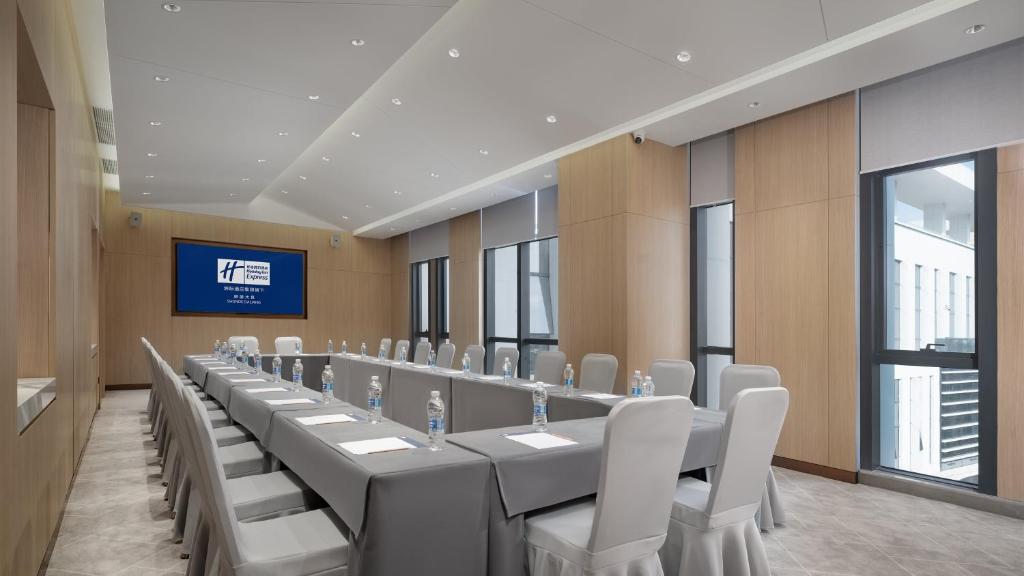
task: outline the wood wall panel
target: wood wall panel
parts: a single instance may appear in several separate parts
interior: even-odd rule
[[[845,470],[857,470],[857,427],[859,376],[858,366],[857,263],[857,217],[858,203],[855,195],[828,200],[828,348],[828,466]]]
[[[482,344],[482,321],[481,317],[482,301],[482,278],[481,213],[476,211],[455,218],[449,221],[450,306],[450,339],[460,352],[469,344]]]
[[[17,192],[18,186],[17,171],[17,129],[18,117],[17,94],[17,33],[18,21],[16,0],[0,0],[0,267],[0,325],[8,327],[17,325],[18,277],[16,262],[18,257]],[[17,380],[18,346],[16,330],[0,329],[0,494],[14,495],[16,478],[14,448],[18,436],[15,419],[17,402],[15,387],[11,384]],[[21,525],[13,505],[0,516],[0,574],[11,574],[15,529]]]
[[[393,339],[403,338],[411,333],[410,314],[409,244],[409,234],[404,234],[390,238],[391,265],[390,276],[391,286],[390,290],[391,294],[392,322],[390,332]]]
[[[828,102],[821,102],[760,121],[754,125],[755,134],[754,151],[756,185],[755,208],[760,211],[828,198]]]
[[[853,92],[826,101],[828,112],[828,194],[830,198],[835,198],[856,195],[857,181],[859,173],[858,160],[857,97]]]
[[[1024,502],[1024,453],[1021,449],[1021,440],[1024,436],[1024,356],[1020,353],[1024,345],[1024,240],[1024,143],[999,149],[997,161],[998,168],[997,195],[997,304],[998,372],[997,379],[998,415],[997,494],[1002,497]]]
[[[627,169],[628,179],[626,186],[629,194],[619,194],[626,201],[625,212],[686,224],[689,224],[689,194],[681,192],[688,190],[688,155],[686,146],[673,147],[649,139],[640,146],[627,141]]]
[[[635,146],[627,134],[598,144],[578,153],[567,156],[559,160],[559,224],[570,224],[608,216],[626,211],[626,193],[628,174],[628,146]]]
[[[50,111],[40,107],[18,103],[18,222],[17,226],[18,238],[18,377],[38,377],[53,376],[53,343],[51,339],[51,266],[50,185]]]
[[[755,211],[755,165],[755,124],[750,124],[734,129],[734,158],[735,214],[746,214]]]
[[[755,265],[756,259],[756,217],[752,211],[745,213],[735,213],[734,218],[734,338],[735,362],[742,364],[755,364],[757,359],[756,352],[756,328],[758,321],[756,302],[757,286]],[[739,159],[737,161],[737,176],[740,171]],[[739,195],[735,206],[739,206]]]

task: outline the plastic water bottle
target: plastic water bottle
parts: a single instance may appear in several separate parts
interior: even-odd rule
[[[399,360],[400,364],[406,364],[407,360],[407,347],[403,346],[399,348]]]
[[[333,390],[334,386],[334,375],[330,365],[328,363],[325,367],[322,373],[322,404],[329,404],[334,398],[334,394]]]
[[[334,352],[334,346],[333,342],[329,337],[327,344],[327,354],[333,354]]]
[[[296,358],[293,364],[293,378],[294,390],[297,391],[301,390],[303,386],[303,367],[300,359]]]
[[[282,360],[280,356],[275,356],[272,362],[272,367],[274,382],[281,382],[282,365]]]
[[[369,420],[371,424],[381,423],[382,414],[382,397],[383,393],[382,386],[377,375],[372,376],[368,389],[368,404]]]
[[[215,342],[213,349],[213,356],[216,357],[220,354],[221,341],[218,338]]]
[[[360,351],[361,355],[364,359],[367,355],[367,346],[365,342],[362,342]]]
[[[346,354],[348,353],[348,349],[347,340],[343,340],[343,341],[341,345],[341,352],[342,354]]]
[[[232,343],[229,348],[229,353],[228,360],[234,361],[238,361],[237,360],[236,356],[238,351],[236,346]]]
[[[654,397],[655,387],[652,377],[648,375],[645,378],[642,385],[642,391],[643,397]]]
[[[436,358],[437,358],[435,350],[431,350],[428,355],[428,365],[432,371],[433,370],[436,369]]]
[[[630,397],[638,398],[644,396],[644,390],[643,388],[644,380],[639,370],[635,370],[631,378]]]
[[[574,371],[571,363],[568,363],[565,369],[563,374],[563,378],[564,392],[566,396],[573,396],[574,375]]]
[[[467,377],[470,373],[471,367],[471,361],[470,356],[467,351],[464,355],[462,359],[462,367],[463,375]]]
[[[302,343],[301,339],[295,341],[295,354],[297,355],[301,355],[302,353]]]
[[[445,430],[445,405],[440,396],[439,391],[432,391],[427,407],[429,446],[430,450],[436,451],[443,449]]]
[[[223,341],[221,345],[221,349],[219,355],[221,360],[224,360],[228,358],[229,350],[229,346],[227,341]]]
[[[385,349],[381,346],[378,351],[377,360],[383,362],[385,359]]]
[[[512,377],[512,366],[510,358],[506,356],[504,360],[503,367],[503,378],[506,385],[510,384],[510,381]]]
[[[248,352],[245,346],[243,345],[240,350],[238,356],[238,366],[245,369],[246,371],[249,369],[248,358]]]
[[[262,356],[258,348],[256,348],[253,354],[253,363],[252,374],[259,374],[262,370]]]
[[[533,393],[533,427],[536,432],[543,432],[547,430],[547,409],[548,395],[545,386],[539,383],[535,385]]]

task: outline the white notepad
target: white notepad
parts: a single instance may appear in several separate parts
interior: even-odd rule
[[[202,361],[202,360],[197,362],[200,364],[205,365],[222,365],[227,363],[221,361],[215,360],[208,360]]]
[[[576,441],[563,437],[544,432],[527,433],[506,435],[506,438],[532,447],[538,449],[543,449],[568,446],[578,444]]]
[[[537,386],[537,385],[545,387],[553,387],[557,385],[553,384],[547,383],[541,381],[537,381],[535,382],[530,383],[527,385]]]
[[[500,381],[504,379],[504,377],[500,375],[480,375],[482,376],[477,376],[481,379],[487,381]]]
[[[223,376],[242,375],[250,374],[250,372],[242,371],[238,370],[240,371],[224,372],[219,372],[219,374]]]
[[[220,366],[218,367],[212,367],[208,369],[210,370],[232,370],[236,368],[232,366]]]
[[[257,378],[253,378],[235,379],[228,379],[233,383],[240,383],[261,382],[266,382],[266,380],[262,378]]]
[[[270,392],[286,392],[287,389],[280,387],[267,387],[263,388],[246,388],[245,391],[252,394]],[[263,381],[261,380],[249,380],[252,381]]]
[[[355,455],[363,455],[381,452],[404,450],[416,448],[416,446],[398,437],[388,437],[376,439],[358,441],[344,442],[338,444],[341,448]]]
[[[330,414],[328,415],[321,415],[295,418],[296,420],[302,424],[307,426],[334,423],[340,423],[357,422],[357,420],[346,414]]]
[[[595,393],[587,393],[579,395],[585,397],[596,399],[609,399],[620,398],[623,396],[613,394],[603,393],[593,392]]]
[[[285,399],[265,400],[266,403],[273,406],[289,405],[300,404],[312,404],[316,403],[311,399],[307,398],[293,398],[291,399]]]

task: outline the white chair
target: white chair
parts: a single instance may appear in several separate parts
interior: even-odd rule
[[[464,354],[468,354],[470,359],[470,372],[474,374],[483,374],[483,367],[485,355],[485,350],[483,346],[479,345],[468,345]]]
[[[408,360],[409,340],[402,339],[397,341],[395,345],[393,360],[397,361],[400,360],[401,354],[404,349],[407,354],[407,358]]]
[[[608,354],[591,353],[584,356],[581,363],[578,388],[587,390],[605,393],[612,393],[617,375],[618,360],[615,356]]]
[[[569,576],[598,575],[603,576],[650,575],[661,576],[662,570],[657,551],[665,541],[673,495],[691,429],[694,409],[688,397],[626,399],[614,406],[607,419],[598,488],[596,499],[567,505],[527,518],[525,524],[528,565],[532,576]]]
[[[378,355],[384,358],[388,358],[391,348],[392,340],[389,338],[382,338],[379,345]]]
[[[648,373],[651,377],[655,386],[655,395],[660,396],[671,395],[690,396],[694,379],[695,371],[693,364],[686,360],[660,359],[652,362],[649,368]]]
[[[443,368],[451,368],[454,360],[455,350],[456,350],[455,345],[450,342],[444,342],[439,347],[437,353],[437,366]]]
[[[566,362],[566,358],[565,353],[557,350],[550,350],[537,353],[534,360],[534,380],[542,382],[556,384],[561,384]]]
[[[784,387],[743,390],[738,393],[730,406],[723,431],[715,477],[711,484],[692,478],[684,478],[677,483],[666,542],[660,552],[664,572],[671,575],[688,576],[696,574],[711,576],[769,576],[771,572],[765,548],[754,518],[760,504],[764,483],[788,407],[789,393]]]
[[[431,349],[431,343],[427,340],[424,339],[417,343],[413,360],[414,363],[419,364],[427,364],[427,363]]]
[[[261,521],[240,523],[231,500],[227,481],[210,440],[212,430],[207,422],[203,421],[195,403],[191,403],[191,416],[198,432],[196,445],[200,472],[203,511],[212,529],[214,549],[211,563],[218,573],[232,574],[236,576],[309,576],[346,575],[349,551],[347,532],[339,518],[328,508],[319,509]]]
[[[285,337],[277,337],[275,340],[275,350],[278,355],[291,355],[300,354],[302,349],[302,341],[300,337],[294,336],[287,336]]]
[[[232,336],[228,338],[228,345],[234,344],[237,349],[244,345],[250,354],[255,350],[259,348],[259,340],[254,336]]]
[[[493,360],[489,374],[494,375],[503,375],[503,370],[504,362],[507,357],[510,361],[514,377],[517,373],[519,354],[518,349],[510,347],[506,348],[499,348],[495,350]]]
[[[737,394],[744,389],[761,388],[772,388],[781,386],[781,379],[777,370],[770,366],[733,364],[725,367],[720,375],[720,395],[719,406],[721,410],[727,409]],[[769,531],[777,525],[785,525],[786,516],[773,470],[769,468],[761,505],[756,518],[759,528],[763,531]],[[709,481],[713,476],[714,470],[709,470],[708,475]]]

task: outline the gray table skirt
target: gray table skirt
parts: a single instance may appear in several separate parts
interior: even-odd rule
[[[386,401],[390,408],[390,418],[411,428],[425,431],[427,424],[427,404],[432,391],[438,391],[446,407],[446,432],[453,432],[453,422],[459,412],[452,400],[452,382],[451,373],[442,369],[434,370],[414,364],[396,365],[391,368],[389,383],[390,394]]]
[[[383,388],[383,401],[382,412],[385,417],[391,417],[391,411],[389,399],[390,389],[389,385],[392,362],[388,360],[380,361],[373,357],[362,358],[358,356],[336,354],[331,357],[331,367],[335,374],[335,396],[355,406],[363,408],[367,407],[368,396],[367,392],[368,386],[373,376],[377,376]]]

